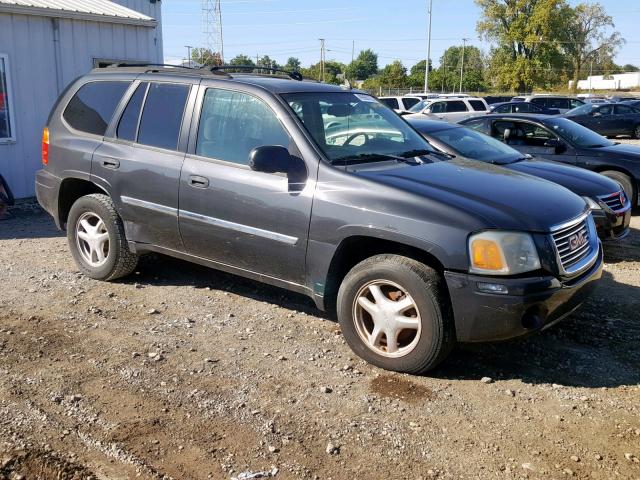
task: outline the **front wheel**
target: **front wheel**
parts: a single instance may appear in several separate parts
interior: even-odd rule
[[[113,280],[127,275],[135,269],[139,257],[129,250],[122,222],[110,197],[103,194],[92,194],[80,198],[73,205],[70,211],[67,226],[67,236],[70,248],[75,261],[80,270],[89,277],[100,280]]]
[[[632,179],[627,175],[621,172],[613,170],[615,171],[605,171],[599,172],[603,175],[617,182],[622,188],[626,196],[631,203],[633,208],[636,204],[636,195],[637,193],[634,188]]]
[[[640,139],[640,124],[638,125],[635,126],[632,137],[635,139]]]
[[[434,368],[449,354],[455,343],[455,333],[450,304],[440,275],[428,266],[409,258],[396,255],[377,255],[358,264],[347,274],[339,289],[337,303],[338,317],[344,337],[355,353],[368,362],[385,369],[407,373],[419,374]]]

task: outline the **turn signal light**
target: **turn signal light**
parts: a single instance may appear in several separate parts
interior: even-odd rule
[[[48,128],[44,128],[42,138],[42,164],[44,165],[48,165],[49,159],[49,132]]]
[[[484,239],[474,239],[471,244],[472,258],[472,263],[474,267],[479,269],[499,271],[505,268],[500,247],[496,242]]]

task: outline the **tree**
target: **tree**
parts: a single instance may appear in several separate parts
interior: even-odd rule
[[[368,49],[360,52],[358,56],[354,61],[350,63],[346,70],[346,74],[349,79],[356,80],[365,80],[378,73],[378,56],[372,50]]]
[[[325,62],[325,82],[338,85],[342,83],[342,76],[346,68],[347,67],[343,64],[334,60],[329,60]],[[321,63],[319,62],[306,68],[302,68],[300,71],[304,77],[321,80],[322,78],[322,72]]]
[[[640,71],[640,68],[637,66],[630,64],[626,64],[620,67],[623,72],[636,72]]]
[[[271,59],[268,55],[264,55],[264,56],[259,58],[257,63],[256,65],[257,67],[268,68],[279,68],[279,66],[276,61]]]
[[[229,62],[230,65],[242,65],[255,66],[255,64],[251,57],[248,56],[243,54],[239,54],[232,58]]]
[[[498,87],[515,89],[521,92],[530,91],[535,85],[547,85],[557,79],[553,72],[562,67],[564,60],[559,47],[567,22],[565,18],[567,5],[565,0],[475,0],[477,5],[482,9],[481,19],[477,22],[477,30],[480,36],[496,44],[491,53],[490,76]]]
[[[584,66],[595,60],[597,56],[606,56],[613,57],[616,51],[625,41],[617,31],[607,33],[607,30],[615,27],[612,17],[607,15],[602,5],[597,3],[593,4],[582,3],[573,8],[567,8],[568,22],[564,47],[572,66],[573,90],[577,91],[577,84]]]
[[[378,77],[380,86],[385,87],[401,88],[406,87],[408,83],[407,70],[399,60],[396,60],[383,68]]]
[[[285,64],[283,68],[288,71],[292,72],[296,72],[300,71],[301,67],[301,63],[299,59],[295,57],[289,57],[286,64]]]
[[[221,56],[219,52],[213,52],[209,49],[205,48],[194,48],[192,51],[192,60],[204,66],[220,66],[223,64]]]

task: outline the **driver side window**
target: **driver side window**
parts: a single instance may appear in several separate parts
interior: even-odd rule
[[[211,88],[206,91],[200,119],[196,149],[196,155],[246,165],[249,161],[249,154],[253,148],[270,145],[278,145],[289,148],[290,139],[274,112],[262,101],[251,95],[239,92]]]

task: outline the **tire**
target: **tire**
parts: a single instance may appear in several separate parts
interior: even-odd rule
[[[617,182],[621,186],[632,205],[632,209],[636,204],[636,197],[637,193],[634,188],[632,179],[624,173],[617,171],[602,171],[601,174]]]
[[[450,303],[443,280],[435,270],[413,259],[396,255],[385,254],[369,258],[356,265],[345,277],[339,289],[337,301],[338,319],[345,339],[354,352],[369,363],[385,369],[404,373],[419,374],[432,369],[445,359],[455,345],[455,331]],[[376,314],[383,331],[396,332],[397,344],[390,343],[385,332],[376,334],[376,325],[369,311],[377,309],[377,304],[389,309],[387,313]],[[398,328],[391,319],[387,324],[385,318],[398,318],[397,307],[414,304],[402,312],[402,325],[408,324],[412,327]]]
[[[67,237],[70,249],[78,268],[86,275],[94,279],[108,281],[123,277],[131,273],[137,266],[138,256],[129,250],[122,221],[118,214],[110,197],[103,194],[91,194],[80,198],[72,205],[67,222]]]
[[[640,124],[638,125],[636,125],[633,131],[632,138],[636,139],[640,139]]]

